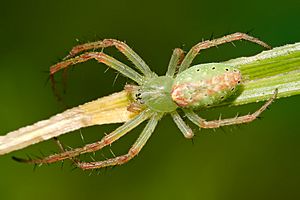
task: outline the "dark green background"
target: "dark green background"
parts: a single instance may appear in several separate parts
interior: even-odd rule
[[[49,84],[45,84],[49,66],[64,56],[71,47],[76,44],[76,39],[85,42],[103,38],[115,38],[125,41],[139,53],[155,72],[161,74],[165,72],[172,50],[176,47],[183,47],[186,51],[195,43],[203,39],[209,39],[213,32],[215,37],[238,31],[245,32],[252,29],[251,34],[260,38],[274,46],[300,41],[299,4],[296,0],[276,1],[272,0],[232,1],[129,1],[98,0],[75,1],[12,1],[1,2],[0,23],[0,106],[0,130],[2,134],[45,118],[62,111],[63,107],[55,100]],[[26,153],[40,155],[39,150],[47,154],[58,150],[51,140],[0,158],[0,199],[166,199],[203,199],[207,200],[240,199],[299,199],[300,169],[300,134],[298,129],[300,96],[277,100],[268,112],[263,113],[263,119],[250,124],[213,131],[205,130],[200,131],[194,127],[196,134],[194,144],[184,138],[169,117],[165,117],[160,123],[152,137],[138,157],[126,165],[101,171],[99,175],[77,170],[71,171],[72,167],[66,162],[62,170],[59,164],[44,166],[33,171],[31,165],[20,164],[11,160],[11,156],[25,156]],[[75,106],[102,96],[121,90],[127,79],[119,77],[113,86],[115,72],[110,70],[104,74],[106,66],[90,62],[82,65],[69,73],[67,92],[63,99],[70,106]],[[235,42],[237,48],[227,45],[202,52],[195,63],[227,60],[234,57],[250,55],[260,52],[262,48],[246,42]],[[203,112],[202,116],[211,119],[217,118],[220,112],[225,116],[234,116],[236,112],[245,114],[258,108],[261,104],[254,104],[235,108],[226,108]],[[82,133],[87,141],[95,141],[119,125],[107,125],[83,129]],[[143,127],[139,127],[126,137],[112,146],[112,150],[117,154],[125,153]],[[62,137],[63,142],[73,147],[83,145],[78,131]],[[129,62],[114,50],[106,51],[124,62]],[[105,155],[110,156],[106,149]]]

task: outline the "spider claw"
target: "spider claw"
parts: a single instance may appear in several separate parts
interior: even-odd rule
[[[27,163],[31,161],[28,159],[26,159],[18,157],[12,156],[11,158],[15,161],[23,163]]]

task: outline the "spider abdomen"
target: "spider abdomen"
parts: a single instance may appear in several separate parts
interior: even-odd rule
[[[208,107],[219,103],[223,101],[230,96],[235,92],[237,87],[240,83],[242,78],[240,71],[233,67],[224,64],[218,63],[210,63],[208,64],[202,64],[194,66],[190,68],[179,74],[175,79],[172,87],[171,96],[173,100],[178,106],[183,107],[195,109],[203,107]]]

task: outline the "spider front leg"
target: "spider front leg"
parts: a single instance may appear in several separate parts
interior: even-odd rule
[[[201,128],[218,128],[222,126],[232,125],[239,124],[247,123],[251,122],[257,118],[275,99],[279,90],[276,89],[273,95],[262,107],[252,114],[250,114],[238,117],[226,119],[221,119],[217,120],[207,121],[204,119],[198,116],[197,114],[190,110],[184,110],[184,111],[186,115],[190,120]]]
[[[151,70],[149,67],[136,52],[133,51],[129,46],[122,42],[114,39],[104,39],[103,41],[99,41],[82,44],[77,46],[73,47],[68,56],[64,58],[67,59],[74,56],[79,53],[84,52],[82,51],[92,50],[114,46],[130,60],[135,66],[138,69],[147,77],[152,77],[156,76]]]
[[[115,141],[119,139],[133,129],[153,115],[153,111],[152,113],[149,109],[143,111],[138,115],[129,121],[125,123],[109,134],[105,136],[99,141],[94,143],[88,144],[82,147],[73,149],[65,152],[63,147],[59,148],[64,152],[48,156],[48,157],[40,159],[34,160],[29,160],[21,158],[13,157],[13,159],[19,162],[35,164],[43,164],[52,163],[67,159],[71,159],[81,154],[98,151],[106,146],[111,144]],[[62,145],[58,143],[59,147]]]
[[[237,33],[232,34],[216,39],[204,41],[199,43],[192,47],[183,60],[179,69],[179,73],[183,71],[188,68],[196,56],[202,49],[206,49],[222,44],[239,40],[246,40],[260,45],[264,47],[269,49],[271,48],[269,45],[262,41],[257,38],[250,36],[244,33],[237,32]]]
[[[162,116],[162,114],[156,113],[150,118],[150,119],[146,126],[142,132],[139,137],[130,149],[127,154],[113,158],[102,161],[94,162],[78,162],[77,165],[80,168],[84,170],[94,169],[124,164],[136,156],[140,151],[146,143],[152,134],[158,122]]]
[[[66,69],[69,66],[73,65],[87,61],[91,59],[96,59],[97,61],[105,64],[119,72],[125,76],[131,79],[139,84],[143,83],[144,79],[141,75],[126,65],[115,59],[101,52],[87,52],[74,58],[69,59],[58,63],[50,67],[50,75],[52,82],[53,80],[53,75],[58,71],[62,69]]]

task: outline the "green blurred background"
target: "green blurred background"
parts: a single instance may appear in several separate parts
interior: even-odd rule
[[[300,41],[299,1],[294,0],[276,1],[272,0],[232,1],[204,1],[198,0],[168,1],[113,1],[94,0],[78,1],[1,1],[0,24],[0,106],[0,135],[48,117],[64,110],[53,94],[49,83],[46,84],[49,66],[65,56],[68,50],[79,41],[86,42],[106,38],[115,38],[125,41],[159,74],[165,73],[172,50],[176,47],[181,47],[187,50],[195,43],[203,39],[209,39],[212,34],[216,37],[239,31],[244,32],[252,30],[251,34],[260,38],[273,46],[277,46]],[[263,115],[263,119],[247,125],[228,127],[223,130],[199,130],[193,125],[196,135],[194,143],[185,139],[169,117],[165,117],[160,123],[152,137],[138,157],[125,165],[101,171],[99,175],[72,169],[68,161],[61,170],[60,164],[44,166],[33,171],[33,166],[15,162],[10,159],[12,155],[23,157],[27,154],[40,155],[39,151],[48,154],[58,149],[52,140],[0,157],[0,199],[155,199],[203,199],[208,200],[231,199],[299,199],[300,169],[300,134],[297,130],[300,96],[277,100]],[[127,79],[121,77],[113,84],[116,73],[112,70],[105,72],[106,66],[93,62],[89,62],[69,71],[67,92],[63,97],[65,102],[72,107],[108,94],[121,90]],[[241,56],[248,56],[260,52],[262,48],[247,42],[235,42],[237,49],[230,44],[202,52],[194,63],[201,63],[225,60]],[[238,112],[245,114],[258,108],[262,104],[254,104],[235,108],[224,108],[203,112],[202,116],[211,119],[217,118],[221,112],[223,116],[233,116]],[[120,125],[104,125],[81,130],[87,142],[95,141]],[[111,147],[116,154],[124,154],[142,130],[142,125]],[[61,137],[64,143],[73,147],[82,146],[79,131]],[[106,51],[128,64],[128,61],[112,48]],[[106,148],[103,156],[111,156]],[[99,158],[103,157],[98,153]]]

